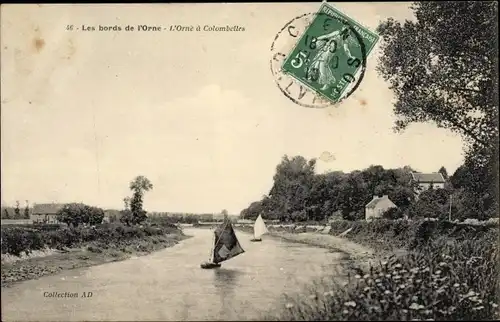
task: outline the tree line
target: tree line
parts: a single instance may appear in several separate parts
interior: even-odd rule
[[[153,188],[153,185],[147,177],[143,176],[137,176],[130,182],[129,187],[132,193],[132,197],[125,197],[123,200],[125,205],[124,209],[112,215],[113,217],[108,219],[111,221],[119,221],[129,226],[141,224],[145,222],[147,218],[147,211],[143,209],[143,201],[145,193]],[[95,225],[102,223],[105,216],[105,213],[103,209],[86,205],[82,203],[72,203],[64,206],[57,214],[57,219],[62,222],[72,226],[77,226],[82,224]]]
[[[414,123],[430,122],[461,136],[464,142],[465,163],[456,170],[445,189],[432,189],[415,201],[406,182],[409,173],[408,168],[386,170],[379,166],[349,173],[335,172],[322,175],[313,175],[315,161],[298,157],[290,159],[285,158],[278,167],[271,192],[260,200],[253,203],[242,212],[242,216],[253,216],[259,212],[265,212],[268,216],[286,220],[303,220],[307,218],[323,218],[336,211],[341,213],[344,218],[356,219],[361,217],[362,206],[368,202],[372,194],[385,193],[402,209],[409,214],[442,217],[451,196],[453,216],[481,219],[498,216],[499,174],[498,123],[498,61],[497,48],[491,45],[491,40],[497,38],[497,17],[498,10],[496,2],[465,1],[461,2],[433,1],[412,3],[411,8],[416,19],[402,22],[389,18],[378,26],[377,31],[381,36],[381,52],[376,72],[386,80],[396,99],[392,109],[396,117],[394,131],[401,132]]]
[[[16,206],[14,207],[2,207],[1,214],[1,219],[30,219],[30,213],[31,213],[28,200],[26,200],[26,204],[24,208],[22,209],[21,210],[20,202],[16,200]]]
[[[143,200],[145,192],[150,191],[153,187],[152,183],[144,176],[138,176],[130,182],[129,187],[132,193],[132,197],[124,197],[125,206],[114,219],[126,224],[129,226],[143,223],[147,218],[147,212],[143,208]],[[76,227],[80,225],[96,225],[102,223],[105,216],[105,211],[101,208],[92,206],[81,203],[67,203],[57,212],[56,217],[59,222]],[[28,201],[26,201],[26,206],[22,215],[21,213],[19,200],[13,209],[6,207],[2,207],[2,219],[30,219],[30,210]]]
[[[261,213],[265,219],[275,219],[286,222],[305,221],[323,221],[333,216],[347,220],[365,219],[365,206],[376,196],[386,195],[398,208],[387,211],[384,216],[390,219],[423,217],[427,218],[446,219],[451,215],[453,220],[463,220],[467,218],[486,219],[496,216],[495,208],[491,208],[487,211],[477,207],[476,196],[466,193],[474,177],[462,165],[450,178],[444,166],[438,170],[446,180],[444,188],[432,187],[424,192],[412,178],[411,172],[417,172],[409,166],[393,169],[385,169],[380,165],[373,165],[365,169],[349,172],[335,171],[323,174],[315,174],[316,159],[308,160],[301,156],[290,157],[285,155],[276,168],[273,185],[269,193],[260,200],[253,202],[241,212],[240,217],[244,219],[254,219]]]
[[[416,21],[399,22],[391,18],[380,24],[376,31],[382,36],[381,53],[377,68],[378,72],[388,83],[396,98],[393,111],[397,118],[394,129],[398,132],[404,130],[413,123],[431,122],[441,128],[447,129],[461,136],[465,142],[464,147],[465,162],[455,173],[455,186],[461,186],[460,196],[467,207],[479,217],[486,217],[498,213],[499,173],[498,128],[498,76],[496,72],[498,64],[498,56],[496,47],[491,45],[491,39],[497,39],[497,20],[498,8],[496,2],[477,2],[473,1],[453,2],[416,2],[411,5]],[[481,26],[481,32],[477,33],[477,26]]]

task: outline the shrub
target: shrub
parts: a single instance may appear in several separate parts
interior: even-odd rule
[[[498,309],[499,297],[497,292],[500,278],[498,263],[499,257],[497,242],[499,232],[491,230],[479,239],[449,242],[446,238],[439,238],[427,244],[420,249],[400,258],[393,257],[387,262],[382,263],[377,267],[372,266],[368,272],[360,272],[345,285],[340,287],[336,281],[331,284],[338,286],[331,291],[313,295],[312,299],[296,299],[294,303],[288,304],[286,311],[279,320],[445,320],[482,320],[499,318]]]
[[[57,230],[49,230],[49,231],[26,228],[2,226],[1,246],[2,254],[10,254],[18,256],[23,252],[29,253],[33,250],[39,250],[46,247],[58,249],[66,247],[74,247],[84,243],[95,242],[99,242],[98,247],[103,248],[110,243],[114,243],[141,238],[148,236],[158,236],[173,233],[179,233],[180,231],[175,225],[171,225],[163,227],[157,227],[143,226],[145,227],[134,226],[128,227],[121,224],[104,224],[97,227],[75,227],[71,228],[67,227]]]
[[[71,203],[65,205],[57,214],[58,220],[69,225],[78,226],[82,224],[96,225],[102,223],[104,216],[104,211],[99,208],[86,205],[82,203]]]
[[[431,236],[441,236],[461,241],[462,240],[473,239],[481,236],[485,233],[492,230],[498,230],[498,225],[493,223],[481,225],[467,225],[446,221],[410,220],[393,220],[381,219],[372,222],[360,221],[336,221],[331,224],[331,234],[336,235],[340,234],[350,228],[352,228],[348,235],[349,238],[356,242],[384,250],[391,250],[395,248],[404,248],[409,249],[422,246],[429,242]]]
[[[393,219],[391,220],[399,219],[403,218],[405,214],[404,212],[405,211],[400,208],[390,208],[382,214],[382,217],[386,219]]]
[[[133,213],[129,210],[128,209],[120,212],[120,222],[125,224],[128,226],[130,226],[134,221],[133,217]]]

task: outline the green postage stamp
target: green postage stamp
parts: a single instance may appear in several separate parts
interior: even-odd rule
[[[379,40],[379,36],[338,10],[324,2],[310,24],[306,29],[293,49],[286,58],[282,66],[282,71],[310,89],[332,102],[336,103],[348,97],[359,85],[364,75],[367,57]]]

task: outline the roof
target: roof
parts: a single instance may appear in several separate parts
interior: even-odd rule
[[[425,183],[432,183],[430,182],[437,183],[445,183],[445,180],[441,173],[437,172],[438,173],[412,173],[412,177],[415,181]]]
[[[378,203],[383,200],[387,200],[395,206],[397,206],[387,197],[389,196],[385,195],[381,197],[374,196],[374,198],[364,207],[367,208],[375,208]]]
[[[49,204],[35,204],[33,207],[33,214],[55,214],[61,209],[64,207],[64,204],[59,204],[51,203]]]

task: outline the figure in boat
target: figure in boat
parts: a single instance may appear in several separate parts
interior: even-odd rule
[[[262,215],[261,217],[260,213],[254,224],[254,238],[250,240],[253,242],[258,242],[262,241],[261,236],[269,232],[268,231],[268,230],[263,219],[262,220]]]
[[[221,262],[228,260],[245,252],[242,248],[236,236],[235,232],[229,219],[225,214],[223,223],[215,229],[213,239],[213,247],[210,252],[210,257],[208,262],[205,262],[200,265],[203,269],[217,268],[221,266]]]

